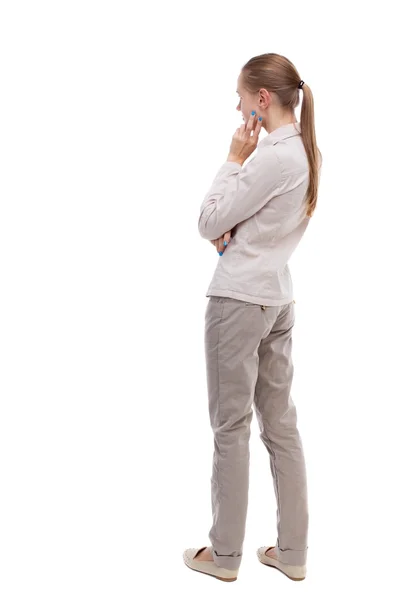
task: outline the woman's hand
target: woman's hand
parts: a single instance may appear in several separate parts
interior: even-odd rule
[[[219,238],[215,240],[211,240],[211,242],[216,248],[218,253],[223,253],[231,238],[231,231],[229,231]]]
[[[248,122],[239,127],[233,136],[227,161],[238,162],[242,165],[244,162],[252,153],[257,148],[259,134],[262,127],[262,121],[261,117],[257,118],[254,110]]]

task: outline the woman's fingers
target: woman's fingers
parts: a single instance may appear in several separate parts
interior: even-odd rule
[[[211,242],[215,244],[217,252],[222,254],[219,255],[222,255],[230,241],[231,239],[231,231],[229,231],[219,238]]]
[[[226,242],[225,246],[230,242],[231,236],[231,231],[230,231],[226,233],[225,232],[224,238],[224,242]]]
[[[222,254],[225,250],[231,239],[231,231],[229,231],[219,238],[215,240],[210,240],[211,243],[215,246],[218,253],[222,252]]]

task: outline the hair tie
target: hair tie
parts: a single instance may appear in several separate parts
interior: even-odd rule
[[[302,80],[301,80],[298,86],[298,89],[301,89],[303,86],[305,82]]]

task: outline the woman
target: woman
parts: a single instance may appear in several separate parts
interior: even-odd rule
[[[191,568],[226,581],[236,581],[242,556],[248,502],[250,426],[254,405],[263,442],[268,450],[277,503],[277,545],[258,548],[258,558],[264,564],[275,567],[295,581],[306,577],[308,510],[305,460],[297,423],[296,409],[290,393],[293,374],[292,350],[292,332],[295,316],[292,281],[287,263],[302,237],[316,207],[321,161],[321,156],[316,144],[313,95],[310,89],[301,79],[294,65],[283,56],[270,53],[251,58],[243,67],[239,76],[237,89],[240,99],[238,106],[245,122],[234,134],[227,160],[221,167],[201,207],[199,231],[203,238],[212,241],[221,255],[207,294],[205,341],[210,420],[214,435],[214,451],[211,483],[213,523],[209,535],[212,546],[185,550],[184,561]],[[298,105],[300,89],[303,93],[300,124],[296,119],[294,111]],[[263,125],[268,135],[258,142],[259,131]],[[257,154],[243,167],[245,161],[256,148]]]

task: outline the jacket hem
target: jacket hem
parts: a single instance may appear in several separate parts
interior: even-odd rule
[[[291,303],[294,299],[292,294],[281,298],[276,299],[252,295],[232,290],[226,289],[219,289],[211,288],[206,292],[206,297],[213,296],[227,297],[238,300],[248,302],[255,303],[260,305],[269,306],[280,306]]]

